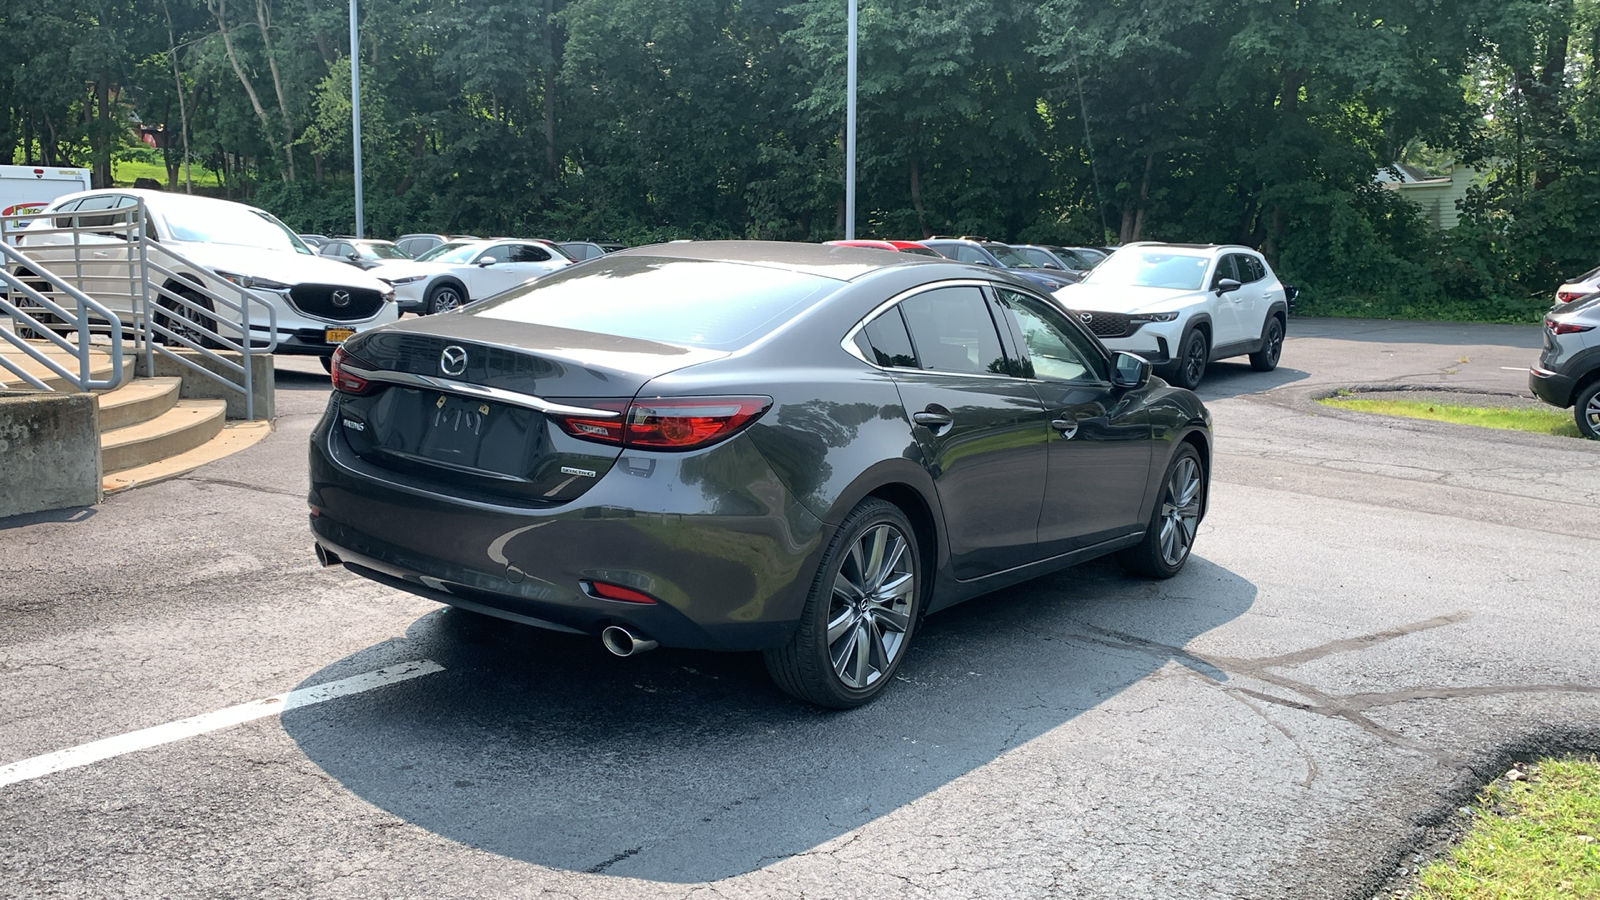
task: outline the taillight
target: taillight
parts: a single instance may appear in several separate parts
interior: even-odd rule
[[[618,418],[596,418],[550,415],[568,434],[581,439],[627,447],[677,451],[696,449],[714,444],[731,436],[763,414],[771,405],[771,398],[763,396],[712,396],[641,399],[627,405],[624,415]],[[588,403],[595,408],[613,408],[623,411],[622,404]]]
[[[1582,291],[1559,291],[1556,296],[1559,303],[1566,303],[1571,302],[1585,295]]]
[[[1595,329],[1595,325],[1591,324],[1582,324],[1570,321],[1562,322],[1547,320],[1547,324],[1550,328],[1552,333],[1556,335],[1571,334],[1585,332]]]
[[[371,382],[348,371],[345,367],[346,362],[353,361],[358,363],[362,362],[346,352],[343,347],[339,347],[335,351],[330,363],[330,374],[333,387],[340,392],[355,395],[363,395],[372,392],[377,386]]]

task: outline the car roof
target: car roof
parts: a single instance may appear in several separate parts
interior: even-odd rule
[[[1170,242],[1143,241],[1122,245],[1126,247],[1163,247],[1198,250],[1217,250],[1242,251],[1259,254],[1257,250],[1243,245],[1235,244],[1213,244]]]
[[[659,244],[619,251],[612,255],[647,256],[659,258],[740,263],[787,270],[847,281],[892,266],[951,264],[950,260],[941,260],[884,250],[882,257],[860,251],[873,248],[848,247],[798,242],[747,241],[687,241]]]

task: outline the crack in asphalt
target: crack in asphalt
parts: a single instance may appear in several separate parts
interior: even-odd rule
[[[187,476],[183,480],[193,483],[216,485],[263,493],[294,497],[300,499],[305,496],[305,492],[254,484],[230,479],[200,476]]]
[[[1358,651],[1409,635],[1467,621],[1472,614],[1461,611],[1351,638],[1336,640],[1294,652],[1266,657],[1248,658],[1200,654],[1133,635],[1085,624],[1080,627],[1100,637],[1080,635],[1082,641],[1119,649],[1133,650],[1181,663],[1214,685],[1223,686],[1230,675],[1274,685],[1302,699],[1293,699],[1242,686],[1224,686],[1223,693],[1253,699],[1264,703],[1346,721],[1389,745],[1416,752],[1448,768],[1466,768],[1466,761],[1458,755],[1408,737],[1369,718],[1364,711],[1411,701],[1539,693],[1571,693],[1600,694],[1600,686],[1576,684],[1492,685],[1451,687],[1425,686],[1386,692],[1361,692],[1343,695],[1328,693],[1307,683],[1267,669],[1295,666],[1341,653]],[[1315,761],[1288,729],[1250,707],[1300,748],[1311,768],[1304,786],[1315,776]]]

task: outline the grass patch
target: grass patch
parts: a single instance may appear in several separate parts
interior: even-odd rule
[[[150,178],[161,184],[164,190],[167,183],[167,173],[164,163],[134,159],[113,161],[113,181],[117,186],[131,187],[138,178]],[[216,187],[219,183],[216,173],[191,161],[191,175],[194,186]],[[184,183],[182,171],[180,166],[178,181],[180,189]]]
[[[1343,395],[1317,401],[1322,405],[1359,412],[1471,425],[1481,427],[1581,438],[1576,423],[1570,414],[1552,409],[1482,407],[1442,404],[1437,402],[1361,398]]]
[[[1484,900],[1504,898],[1523,900],[1600,897],[1600,761],[1592,757],[1586,760],[1546,760],[1526,769],[1527,780],[1495,782],[1481,794],[1477,808],[1481,816],[1461,844],[1448,857],[1423,868],[1411,897],[1426,900]]]

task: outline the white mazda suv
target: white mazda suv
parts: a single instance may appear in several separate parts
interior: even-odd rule
[[[318,355],[326,362],[344,339],[365,329],[395,321],[399,316],[391,286],[341,261],[315,255],[293,231],[265,210],[225,200],[147,190],[102,189],[65,195],[44,211],[50,214],[18,237],[17,246],[79,287],[129,324],[135,299],[130,289],[130,258],[139,256],[128,247],[129,213],[142,200],[146,209],[145,237],[161,247],[171,248],[185,263],[150,255],[173,274],[150,273],[151,279],[201,305],[211,303],[191,288],[196,282],[225,297],[231,292],[222,280],[249,290],[274,308],[278,354]],[[237,340],[240,328],[219,315],[210,323],[217,333]],[[266,321],[253,320],[249,327],[256,346],[264,344],[271,329]],[[17,265],[15,274],[26,279],[27,268]],[[76,234],[56,230],[78,228]]]
[[[1287,325],[1288,305],[1286,289],[1260,254],[1244,246],[1144,243],[1123,246],[1088,273],[1082,282],[1056,290],[1054,297],[1112,350],[1135,353],[1149,360],[1169,382],[1191,390],[1198,385],[1211,361],[1248,354],[1253,369],[1269,372],[1277,366]]]

